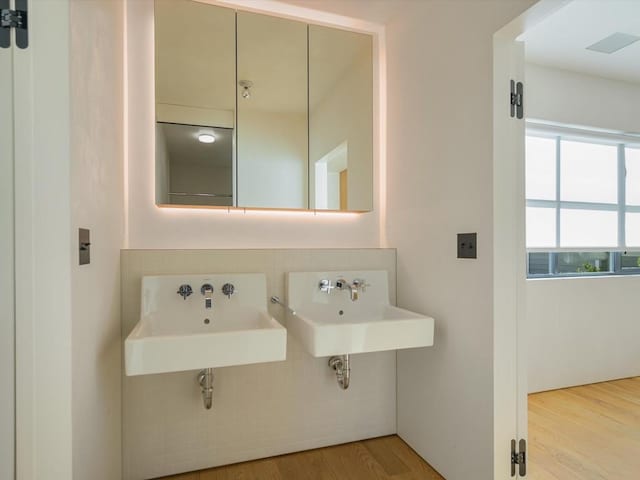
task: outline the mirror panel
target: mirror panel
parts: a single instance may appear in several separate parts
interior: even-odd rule
[[[309,25],[309,85],[310,209],[369,211],[373,208],[373,36],[314,25]]]
[[[156,204],[233,206],[234,166],[233,136],[235,125],[235,10],[187,0],[155,0],[156,170]],[[206,134],[215,138],[214,143],[202,143],[202,139],[207,140]]]
[[[307,24],[275,17],[245,12],[237,12],[237,69],[238,77],[237,100],[238,122],[237,138],[238,174],[238,206],[247,207],[308,209],[308,93],[307,62]]]

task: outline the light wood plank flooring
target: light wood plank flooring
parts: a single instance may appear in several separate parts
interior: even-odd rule
[[[275,457],[163,478],[177,480],[445,480],[433,469],[404,442],[399,437],[394,435]]]
[[[529,395],[529,479],[535,480],[640,480],[640,377],[632,378]]]

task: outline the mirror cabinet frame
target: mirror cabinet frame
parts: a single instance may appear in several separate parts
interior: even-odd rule
[[[384,41],[384,29],[378,25],[361,22],[358,27],[344,24],[340,25],[327,22],[315,22],[311,19],[296,17],[260,10],[239,8],[230,3],[202,2],[195,0],[184,0],[233,12],[235,19],[235,42],[233,55],[235,62],[235,107],[233,111],[232,128],[233,143],[232,158],[232,205],[210,205],[176,204],[162,201],[158,196],[157,151],[155,155],[156,205],[161,208],[213,209],[249,211],[254,210],[324,213],[368,213],[376,210],[383,172],[382,157],[384,142],[381,136],[385,127],[381,114],[385,107],[384,100],[381,96],[381,83],[384,79],[384,56],[380,46]],[[240,120],[239,119],[239,104],[245,85],[239,86],[241,79],[238,72],[239,53],[238,29],[239,15],[256,15],[289,21],[306,26],[306,96],[307,100],[306,121],[306,208],[297,208],[270,206],[238,205],[239,194],[238,177],[240,157],[238,152]],[[345,35],[356,34],[370,40],[370,62],[366,65],[370,66],[370,107],[369,118],[365,120],[370,124],[370,145],[367,160],[368,169],[365,189],[368,197],[363,203],[368,204],[361,208],[343,208],[341,199],[339,208],[316,208],[316,201],[312,197],[312,167],[311,155],[312,145],[310,105],[311,101],[311,58],[310,47],[311,29],[330,31],[334,30]],[[346,188],[347,172],[346,167],[340,174],[340,191]],[[158,115],[158,100],[157,93],[154,97],[156,131],[161,121]],[[337,155],[346,148],[343,144],[334,149]],[[154,80],[154,92],[159,87]],[[154,50],[156,57],[157,39]],[[154,78],[157,78],[157,64]]]

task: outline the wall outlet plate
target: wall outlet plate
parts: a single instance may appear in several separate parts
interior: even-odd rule
[[[474,259],[477,258],[477,233],[459,233],[457,236],[457,258],[470,258]]]

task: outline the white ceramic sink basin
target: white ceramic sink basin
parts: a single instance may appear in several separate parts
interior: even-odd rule
[[[266,280],[264,274],[217,274],[211,275],[149,276],[143,278],[142,283],[140,319],[125,341],[125,366],[127,375],[136,375],[182,371],[285,360],[286,354],[286,329],[267,313]],[[205,296],[200,292],[203,284],[213,285],[212,305],[210,309],[205,308]],[[184,300],[177,292],[182,284],[190,285],[194,292]],[[229,298],[221,292],[223,284],[233,284],[236,290]]]
[[[288,299],[290,307],[297,313],[289,316],[287,327],[290,333],[299,340],[314,357],[319,357],[430,346],[433,346],[434,322],[433,318],[392,306],[389,301],[387,271],[343,271],[341,272],[309,272],[288,274]],[[364,279],[368,285],[365,290],[360,292],[356,301],[351,300],[350,290],[339,290],[335,287],[328,293],[322,292],[319,287],[320,280],[330,280],[333,284],[339,278],[346,279],[349,284],[355,279]]]

